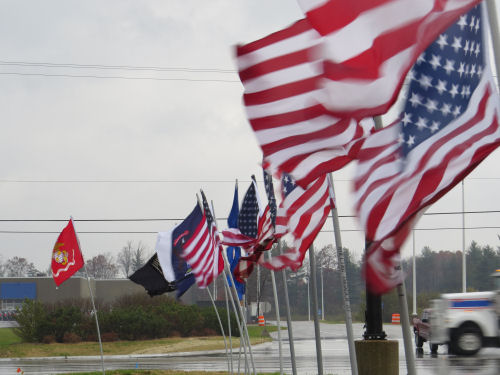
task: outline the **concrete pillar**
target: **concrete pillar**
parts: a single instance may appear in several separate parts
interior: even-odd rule
[[[398,340],[355,340],[355,345],[359,375],[399,375],[399,369]]]

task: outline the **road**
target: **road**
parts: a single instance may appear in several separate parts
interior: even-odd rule
[[[170,369],[193,370],[213,370],[226,371],[228,367],[224,350],[206,352],[127,356],[105,356],[105,369]],[[478,355],[471,358],[463,358],[448,356],[445,347],[440,347],[437,355],[432,356],[426,343],[423,351],[416,360],[417,374],[422,375],[433,374],[440,375],[449,374],[500,375],[500,349],[483,349]],[[60,358],[0,359],[0,374],[14,374],[19,367],[27,374],[53,374],[83,371],[100,371],[101,367],[100,357],[69,357]],[[350,374],[350,365],[345,325],[321,324],[323,361],[325,374]],[[314,339],[313,322],[293,322],[298,374],[317,374],[316,349]],[[277,333],[273,332],[274,341],[253,346],[253,356],[258,373],[279,371],[279,363]],[[391,340],[399,340],[399,362],[400,374],[406,374],[406,365],[400,325],[385,325],[384,329]],[[282,340],[284,356],[284,372],[291,375],[291,368],[287,332],[282,330]],[[363,328],[361,324],[354,324],[354,338],[361,338]],[[238,354],[235,352],[234,361],[235,373],[238,367]],[[244,366],[243,360],[240,365]]]

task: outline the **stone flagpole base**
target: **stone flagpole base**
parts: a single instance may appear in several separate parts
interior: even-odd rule
[[[356,340],[355,345],[359,375],[399,375],[399,369],[398,340]]]

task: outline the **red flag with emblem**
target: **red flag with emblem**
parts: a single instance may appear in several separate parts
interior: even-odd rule
[[[53,249],[51,265],[54,280],[57,286],[58,286],[69,278],[81,268],[84,264],[84,262],[74,228],[72,218],[60,234]]]

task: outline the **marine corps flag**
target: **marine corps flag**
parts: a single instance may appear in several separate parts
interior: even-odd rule
[[[54,280],[57,286],[58,286],[73,275],[75,273],[85,264],[80,250],[79,245],[74,228],[72,218],[69,222],[67,225],[62,231],[59,236],[53,250],[51,266]]]

